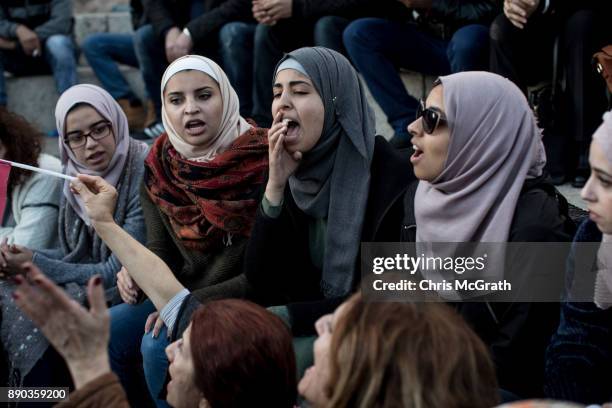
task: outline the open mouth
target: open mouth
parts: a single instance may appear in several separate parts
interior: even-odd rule
[[[298,136],[300,129],[300,123],[292,119],[285,119],[285,122],[287,126],[287,131],[285,141],[287,142],[291,142],[296,140]]]
[[[192,136],[201,135],[199,134],[205,133],[204,132],[206,128],[206,123],[203,121],[198,119],[194,119],[187,122],[186,122],[184,126],[186,133]]]
[[[87,157],[87,161],[90,162],[95,163],[101,160],[102,160],[103,156],[104,156],[104,152],[96,152]]]
[[[412,162],[417,161],[422,157],[423,153],[423,151],[417,146],[413,144],[413,147],[412,145],[414,152],[412,156],[411,155],[411,160]]]

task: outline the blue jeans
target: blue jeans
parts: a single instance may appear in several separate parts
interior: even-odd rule
[[[252,109],[253,60],[253,47],[256,24],[241,22],[231,22],[224,25],[219,32],[219,52],[221,57],[222,65],[227,75],[230,82],[238,95],[240,103],[240,112],[243,117],[250,117]]]
[[[144,335],[144,327],[147,317],[156,309],[149,299],[141,304],[136,305],[122,304],[110,308],[111,326],[111,331],[109,347],[109,355],[111,368],[119,378],[132,406],[138,406],[148,389],[158,407],[168,407],[166,402],[156,398],[164,385],[168,364],[165,354],[165,349],[168,344],[166,329],[161,330],[157,338],[152,338],[152,331]],[[144,379],[141,371],[142,367],[144,371]]]
[[[134,48],[142,74],[145,87],[147,93],[153,102],[155,108],[157,120],[161,122],[161,93],[160,89],[162,76],[168,64],[165,53],[165,48],[156,35],[152,26],[149,24],[141,27],[135,31],[133,39],[134,43]]]
[[[0,51],[0,105],[5,106],[7,102],[6,87],[4,75],[5,70],[16,75],[34,75],[47,74],[50,70],[53,74],[55,81],[57,91],[61,94],[70,87],[77,84],[77,75],[76,66],[77,64],[75,46],[73,40],[68,36],[56,34],[51,36],[44,41],[43,46],[43,57],[45,63],[41,63],[41,58],[35,57],[27,56],[19,46],[17,49],[9,51]]]
[[[89,64],[104,88],[116,99],[125,99],[134,100],[138,99],[131,89],[118,67],[118,63],[137,68],[139,66],[134,47],[133,35],[120,33],[97,33],[87,36],[81,46],[83,52]]]
[[[481,25],[467,25],[457,30],[449,41],[442,40],[422,31],[415,25],[395,22],[378,18],[364,18],[351,22],[343,34],[344,44],[351,59],[364,78],[374,98],[385,113],[391,126],[398,136],[408,137],[407,127],[415,118],[418,101],[407,93],[398,71],[399,67],[431,75],[445,75],[451,73],[470,70],[481,70],[489,68],[487,55],[489,43],[488,27]]]

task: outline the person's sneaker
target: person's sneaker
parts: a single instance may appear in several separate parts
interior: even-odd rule
[[[131,135],[132,138],[139,140],[151,140],[155,139],[165,132],[162,122],[155,122],[150,125],[146,127],[140,132],[136,132]]]
[[[125,114],[127,118],[130,131],[134,132],[142,130],[144,126],[145,122],[145,112],[144,108],[139,100],[130,100],[126,98],[116,100]]]

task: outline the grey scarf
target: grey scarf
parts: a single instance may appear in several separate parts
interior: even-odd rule
[[[368,104],[363,87],[359,80],[356,72],[347,59],[339,53],[322,47],[296,49],[283,58],[278,65],[291,56],[303,66],[322,100],[325,112],[322,136],[312,150],[304,154],[299,167],[289,180],[290,189],[297,206],[312,218],[327,218],[327,227],[321,286],[325,297],[346,295],[351,291],[368,197],[370,178],[370,166],[374,149],[375,123],[372,111]]]
[[[48,341],[36,327],[14,304],[11,295],[15,288],[11,282],[3,280],[0,284],[0,300],[2,307],[2,319],[0,327],[0,338],[9,362],[9,381],[12,386],[18,386],[46,351],[49,345]],[[85,222],[63,196],[61,202],[59,221],[59,235],[60,247],[64,255],[60,260],[66,263],[98,263],[104,261],[112,254],[103,242]],[[130,198],[130,181],[134,181],[132,176],[137,170],[134,166],[142,166],[142,155],[147,146],[129,138],[129,148],[126,163],[117,184],[118,198],[114,214],[114,218],[118,225],[124,225]],[[78,302],[84,304],[86,297],[86,288],[74,283],[69,283],[64,288],[70,296]],[[106,294],[108,302],[115,296],[116,287],[107,289]]]

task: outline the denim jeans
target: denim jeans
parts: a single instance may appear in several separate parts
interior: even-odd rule
[[[489,68],[487,55],[489,40],[488,26],[480,25],[467,25],[457,30],[449,41],[439,39],[423,31],[413,24],[400,23],[378,18],[364,18],[352,22],[344,31],[344,44],[353,63],[364,78],[371,93],[386,115],[391,126],[398,135],[408,137],[407,125],[414,120],[418,101],[407,93],[398,71],[399,67],[431,75],[445,75],[451,73],[470,70],[481,70]]]
[[[139,66],[134,47],[133,33],[97,33],[87,36],[81,46],[83,52],[89,64],[104,88],[116,99],[124,99],[134,100],[138,99],[123,76],[118,67],[118,63],[137,68]]]
[[[120,380],[132,406],[143,399],[143,395],[147,395],[147,389],[158,407],[168,407],[166,402],[157,398],[159,392],[164,385],[168,364],[165,354],[165,349],[168,344],[166,329],[161,330],[157,338],[152,338],[152,331],[144,335],[144,328],[147,317],[156,310],[150,299],[139,305],[120,304],[110,308],[111,326],[111,331],[109,347],[109,355],[111,368]],[[144,378],[140,369],[144,368]]]
[[[160,87],[163,74],[168,64],[165,53],[165,49],[163,45],[157,37],[152,26],[149,24],[141,27],[135,31],[133,39],[134,43],[134,48],[141,71],[147,94],[153,102],[155,108],[157,120],[161,122],[161,94]]]
[[[240,103],[240,112],[243,117],[250,117],[252,109],[253,58],[253,46],[256,24],[241,22],[232,22],[224,25],[221,29],[219,35],[219,51],[221,58],[221,64],[238,96]]]
[[[51,36],[44,41],[43,46],[43,54],[44,62],[38,57],[27,56],[19,46],[16,50],[8,51],[4,50],[0,52],[0,105],[5,106],[7,102],[6,87],[4,72],[7,71],[19,76],[24,75],[35,75],[46,74],[52,72],[55,80],[56,88],[59,94],[63,93],[67,89],[77,83],[77,74],[76,67],[77,63],[75,45],[72,39],[68,36],[56,34]]]
[[[314,37],[314,45],[327,47],[340,52],[345,52],[342,43],[342,33],[349,21],[341,17],[327,16],[321,18],[314,24],[294,19],[283,20],[274,26],[258,25],[255,31],[254,48],[253,103],[253,117],[258,124],[263,127],[269,127],[272,121],[271,107],[272,101],[272,84],[275,66],[282,57],[284,52],[289,52],[300,47],[312,45]]]

